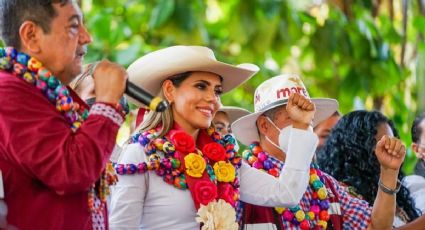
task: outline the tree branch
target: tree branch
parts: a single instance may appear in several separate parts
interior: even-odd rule
[[[416,0],[418,1],[418,5],[420,9],[420,13],[425,16],[425,4],[424,0]]]
[[[408,6],[409,0],[402,0],[402,16],[403,14],[402,21],[402,45],[400,61],[400,65],[403,67],[405,66],[404,62],[406,49],[407,37],[407,30],[408,12]]]

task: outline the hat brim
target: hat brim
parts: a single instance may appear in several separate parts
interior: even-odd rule
[[[267,110],[261,111],[244,116],[232,123],[231,128],[233,133],[240,142],[248,147],[253,141],[259,141],[259,137],[256,122],[259,116],[265,112],[276,107],[286,104],[286,101],[282,101],[282,103],[277,103],[273,106],[268,108]],[[316,105],[316,110],[313,122],[314,127],[331,116],[332,114],[336,112],[338,108],[338,104],[337,100],[333,99],[325,98],[312,98],[311,101]]]
[[[153,64],[150,66],[144,66],[142,71],[136,69],[141,66],[136,62],[129,66],[128,71],[130,81],[146,90],[154,95],[158,95],[160,91],[163,81],[175,75],[187,72],[192,72],[197,71],[214,73],[222,77],[222,84],[224,93],[228,92],[233,89],[242,84],[259,71],[259,67],[253,64],[242,64],[235,66],[218,61],[205,58],[199,58],[189,61],[176,58],[174,59],[169,59],[168,63],[163,63]],[[128,100],[132,103],[140,107],[142,104],[126,94]]]
[[[217,111],[221,112],[225,112],[228,115],[230,124],[237,120],[238,119],[244,116],[251,114],[248,110],[241,108],[233,106],[223,106]]]

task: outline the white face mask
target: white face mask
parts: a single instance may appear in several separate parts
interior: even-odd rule
[[[270,142],[271,144],[280,149],[285,153],[287,153],[289,144],[290,130],[291,132],[292,125],[286,126],[285,128],[281,129],[280,129],[271,121],[269,117],[266,117],[271,124],[279,131],[279,135],[278,139],[279,143],[279,146],[272,141],[266,136],[265,135],[266,140]]]

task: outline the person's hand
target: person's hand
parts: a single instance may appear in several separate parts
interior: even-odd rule
[[[387,170],[393,170],[397,171],[400,169],[401,165],[404,160],[406,152],[406,148],[402,141],[396,138],[391,138],[386,135],[384,135],[378,142],[375,149],[375,154],[380,164],[382,169]]]
[[[293,128],[307,129],[310,125],[314,116],[315,112],[315,106],[313,102],[305,97],[297,93],[292,93],[289,98],[288,101],[286,108],[287,112],[288,112],[289,116],[293,122]]]
[[[121,66],[115,63],[106,60],[102,60],[104,61],[99,62],[95,68],[93,75],[95,87],[96,102],[103,102],[108,103],[117,104],[122,96],[125,90],[126,82],[128,75],[125,69]]]
[[[418,159],[425,159],[425,152],[416,152],[414,151],[415,154]]]

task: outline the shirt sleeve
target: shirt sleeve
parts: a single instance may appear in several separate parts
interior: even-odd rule
[[[240,188],[241,200],[245,202],[261,206],[280,207],[292,207],[299,203],[308,186],[309,176],[309,168],[318,140],[317,136],[310,130],[291,129],[287,156],[285,164],[278,179],[266,173],[251,167],[244,162],[240,169],[240,179],[241,177]]]
[[[109,223],[110,229],[139,229],[141,222],[144,204],[144,199],[146,195],[148,182],[147,177],[148,173],[143,174],[121,175],[120,174],[118,183],[112,188],[111,202],[109,218]],[[127,146],[122,154],[118,163],[123,164],[137,164],[146,161],[146,158],[142,148],[139,144],[132,144]]]
[[[3,157],[9,162],[59,194],[87,191],[91,185],[98,179],[115,145],[116,136],[119,128],[119,121],[110,118],[115,116],[113,108],[103,104],[103,109],[92,110],[87,119],[76,132],[72,131],[68,122],[62,114],[57,111],[54,105],[50,102],[32,86],[18,79],[10,82],[0,84],[0,136],[0,151],[4,152]]]
[[[367,229],[367,228],[371,221],[371,216],[372,208],[367,201],[357,198],[348,193],[348,188],[339,184],[339,182],[329,175],[325,174],[325,175],[332,185],[337,193],[338,198],[341,209],[341,213],[343,218],[343,229]]]
[[[412,198],[414,201],[416,209],[417,207],[421,212],[423,214],[425,214],[425,180],[422,176],[416,175],[412,175],[404,177],[403,182],[402,182],[406,187],[409,191]]]

